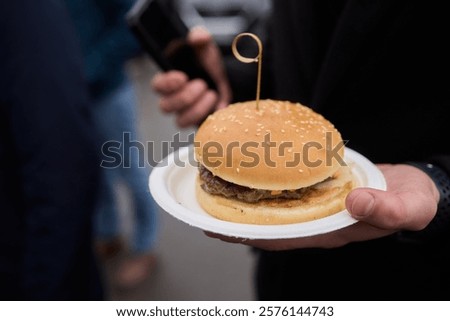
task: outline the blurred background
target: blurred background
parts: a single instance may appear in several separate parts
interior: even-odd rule
[[[222,51],[229,54],[231,44],[235,36],[243,32],[251,32],[258,35],[262,34],[261,29],[265,20],[270,12],[270,0],[229,0],[225,1],[221,0],[171,0],[174,6],[179,12],[181,17],[188,27],[200,25],[204,26],[211,32]]]
[[[160,219],[159,239],[156,250],[157,260],[156,268],[145,281],[133,288],[123,289],[116,287],[113,281],[114,274],[124,256],[120,254],[105,261],[103,267],[108,300],[254,300],[253,274],[254,258],[250,249],[244,246],[225,243],[205,236],[201,230],[186,225],[159,209]],[[231,42],[236,35],[242,32],[257,32],[270,10],[270,2],[265,0],[248,0],[244,1],[234,0],[170,0],[180,13],[187,26],[203,25],[211,32],[225,55],[229,55]],[[195,127],[181,130],[176,125],[172,116],[161,113],[158,107],[158,97],[150,88],[151,77],[160,70],[148,55],[144,54],[129,61],[126,65],[126,71],[137,90],[139,106],[137,115],[139,132],[143,142],[154,142],[155,147],[148,155],[159,161],[165,156],[159,147],[163,141],[171,141],[176,133],[180,133],[181,141],[186,141],[191,133],[195,133]],[[117,192],[120,202],[122,227],[125,235],[131,235],[132,225],[126,211],[128,199],[126,189],[118,186]]]

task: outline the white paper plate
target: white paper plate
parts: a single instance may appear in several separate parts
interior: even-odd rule
[[[192,226],[208,231],[224,235],[253,239],[278,239],[310,236],[328,232],[348,226],[356,222],[346,210],[342,211],[330,216],[316,220],[302,223],[279,225],[259,225],[235,223],[220,220],[211,216],[204,211],[196,201],[195,190],[195,180],[198,172],[193,155],[193,148],[190,146],[181,148],[177,151],[171,154],[152,170],[149,180],[149,185],[152,196],[162,209],[176,218]],[[345,148],[345,160],[352,170],[357,186],[362,186],[385,190],[386,186],[384,177],[377,167],[366,158],[352,149]]]

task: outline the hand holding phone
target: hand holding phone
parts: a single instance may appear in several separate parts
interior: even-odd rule
[[[175,10],[167,5],[167,1],[157,0],[138,0],[126,15],[126,19],[131,30],[137,38],[142,46],[160,67],[163,71],[178,70],[185,72],[190,79],[200,78],[206,81],[209,88],[216,89],[216,85],[200,62],[193,47],[188,42],[187,38],[189,30]]]
[[[205,29],[199,28],[193,28],[189,34],[189,41],[193,46],[201,48],[201,59],[205,58],[207,62],[206,68],[210,71],[217,84],[217,91],[209,89],[203,84],[197,80],[189,80],[183,72],[177,71],[162,72],[158,73],[152,78],[151,87],[160,97],[159,102],[159,106],[162,111],[166,113],[172,113],[176,116],[177,124],[182,127],[200,124],[208,115],[216,109],[225,108],[230,103],[231,97],[231,91],[225,71],[222,65],[222,58],[210,34]]]

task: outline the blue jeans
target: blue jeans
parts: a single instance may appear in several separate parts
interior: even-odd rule
[[[157,207],[149,191],[148,182],[150,169],[146,162],[139,162],[139,157],[144,158],[136,148],[124,148],[123,138],[125,134],[132,141],[138,141],[136,116],[137,102],[131,81],[127,80],[114,91],[94,104],[94,112],[97,125],[103,137],[103,142],[110,141],[121,142],[122,148],[116,150],[121,152],[122,162],[117,168],[102,168],[102,185],[98,202],[98,210],[94,221],[95,234],[98,239],[106,240],[114,238],[121,234],[120,218],[116,196],[116,184],[122,181],[128,189],[132,208],[126,215],[132,215],[132,235],[130,248],[133,253],[138,254],[151,251],[155,244],[157,236]],[[127,159],[126,166],[123,161]]]

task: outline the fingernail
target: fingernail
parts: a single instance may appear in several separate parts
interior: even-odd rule
[[[373,209],[375,201],[374,196],[369,193],[360,193],[353,202],[353,204],[350,210],[351,215],[356,218],[362,218],[366,216],[370,215]]]

